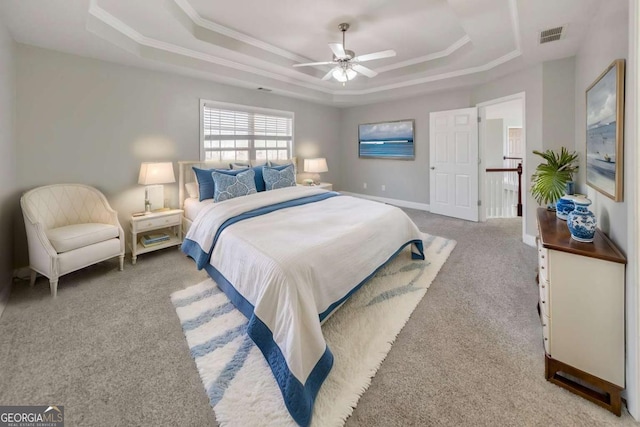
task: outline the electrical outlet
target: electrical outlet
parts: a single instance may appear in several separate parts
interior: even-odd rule
[[[363,184],[363,188],[366,189],[367,189],[367,184],[365,181]]]
[[[386,190],[386,186],[384,185],[381,186],[381,191],[385,191]]]

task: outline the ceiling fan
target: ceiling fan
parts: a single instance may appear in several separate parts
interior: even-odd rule
[[[348,23],[341,23],[338,27],[342,34],[343,39],[341,43],[329,43],[329,46],[333,53],[333,60],[331,61],[296,64],[292,67],[297,67],[323,65],[335,65],[321,80],[327,80],[332,77],[345,85],[347,81],[354,79],[359,73],[371,78],[376,76],[378,73],[359,64],[362,62],[396,56],[395,50],[388,50],[362,55],[356,56],[354,51],[346,49],[345,40],[345,34],[350,26]]]

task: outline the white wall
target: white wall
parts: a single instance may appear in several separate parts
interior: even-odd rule
[[[484,168],[502,168],[504,163],[503,159],[504,151],[504,140],[505,136],[504,119],[487,119],[485,124],[484,163]]]
[[[118,210],[123,228],[128,226],[127,218],[131,212],[143,210],[144,189],[137,182],[140,162],[147,161],[197,160],[199,155],[199,98],[290,111],[295,112],[295,153],[299,158],[323,156],[327,158],[329,172],[323,175],[323,181],[336,182],[340,168],[339,131],[340,109],[252,90],[238,88],[201,80],[135,68],[24,45],[17,45],[17,176],[21,191],[45,184],[65,182],[79,182],[95,186],[104,192],[114,209]],[[17,230],[17,266],[25,266],[27,262],[23,227],[21,222]],[[164,188],[172,206],[177,206],[177,183]]]
[[[14,66],[15,44],[1,20],[0,21],[0,296],[10,283],[13,267],[13,226],[12,221],[14,209],[18,199],[17,192],[15,160],[16,152],[16,142],[14,129],[15,79]]]
[[[470,107],[470,93],[467,89],[420,96],[397,101],[384,102],[370,105],[350,107],[342,110],[341,133],[341,156],[342,160],[339,178],[339,189],[351,192],[426,204],[429,203],[429,112]],[[400,120],[402,119],[415,119],[415,160],[362,159],[358,158],[358,125],[364,123]],[[385,191],[380,190],[382,185],[386,187]],[[362,188],[366,181],[367,189]]]

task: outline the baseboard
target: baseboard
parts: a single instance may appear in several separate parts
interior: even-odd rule
[[[535,247],[536,247],[536,237],[531,235],[525,234],[523,240],[524,243],[530,246]]]
[[[0,288],[0,318],[8,302],[12,284],[12,282],[7,283],[4,287]]]
[[[390,204],[397,206],[426,211],[429,212],[430,210],[430,205],[422,203],[381,197],[363,194],[344,191],[340,191],[341,193],[353,196],[358,197]]]

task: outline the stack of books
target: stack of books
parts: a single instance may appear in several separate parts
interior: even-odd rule
[[[161,244],[170,240],[169,234],[165,233],[156,233],[152,234],[147,234],[143,235],[140,239],[140,243],[144,248],[157,245]]]

